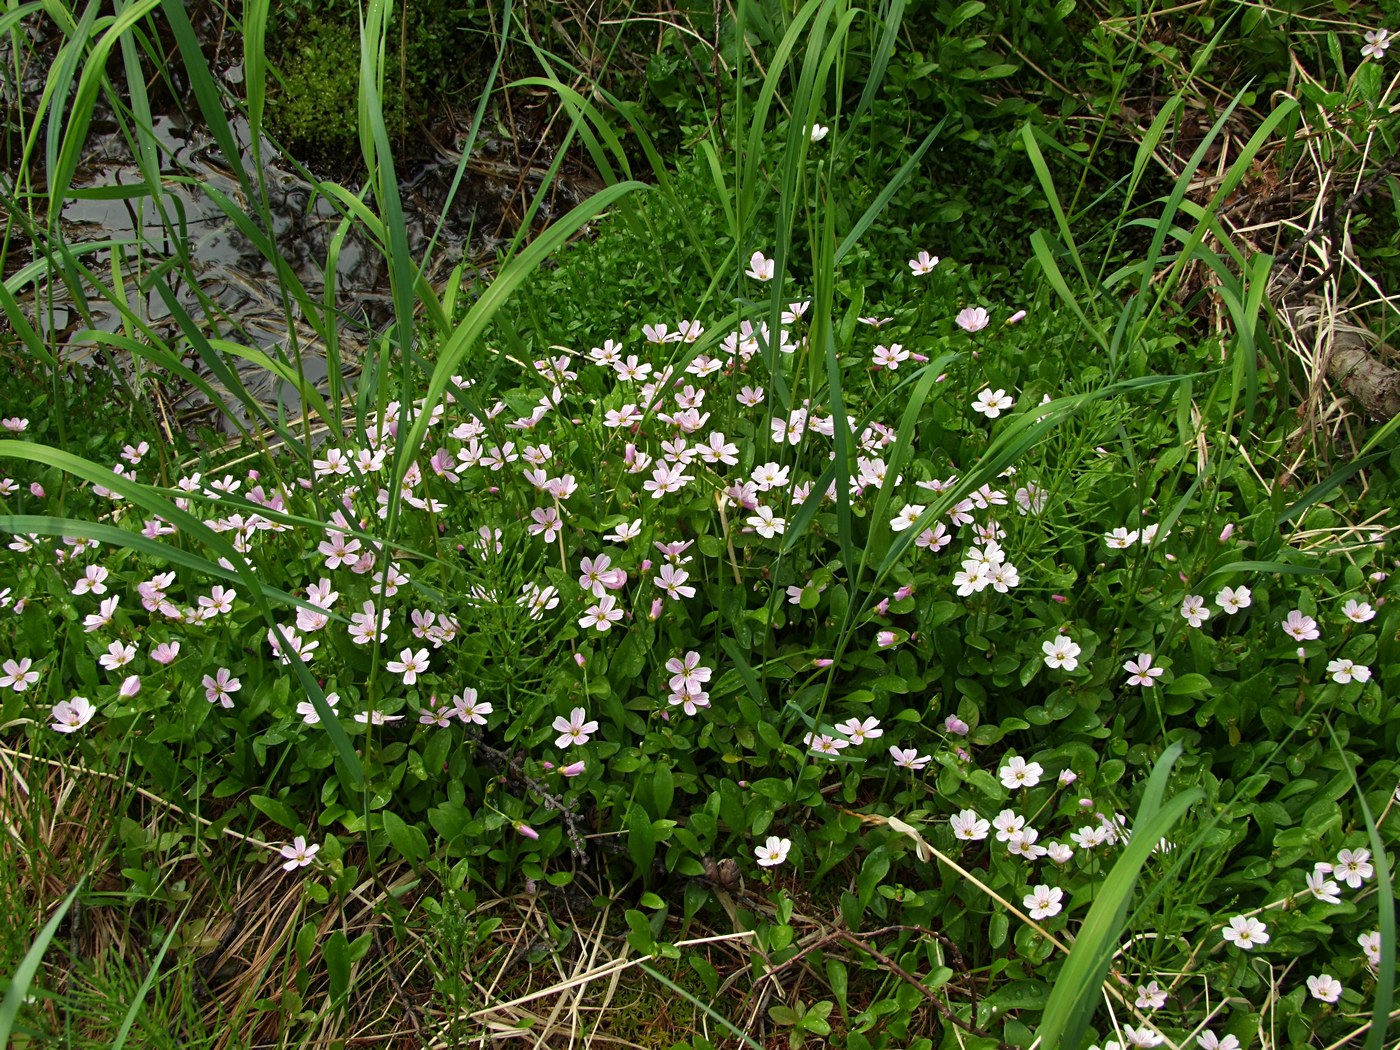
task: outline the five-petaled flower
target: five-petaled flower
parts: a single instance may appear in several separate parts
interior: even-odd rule
[[[921,250],[915,258],[907,262],[914,275],[924,275],[932,271],[940,262],[939,257],[930,255],[927,251]]]
[[[1270,938],[1265,924],[1255,917],[1238,915],[1231,918],[1222,932],[1224,940],[1243,950],[1251,950],[1255,947],[1268,943]]]
[[[32,662],[28,657],[18,660],[6,660],[3,664],[4,675],[0,677],[0,688],[10,687],[17,692],[25,691],[31,685],[38,681],[39,676],[38,672],[31,670]]]
[[[309,845],[304,837],[298,834],[290,845],[285,845],[280,848],[280,855],[287,860],[282,866],[284,871],[292,871],[299,867],[305,866],[311,863],[320,848],[319,844]]]
[[[967,841],[980,841],[986,838],[990,830],[990,823],[975,811],[970,809],[964,809],[953,815],[950,819],[950,824],[956,838]]]
[[[49,728],[61,733],[72,733],[86,725],[96,713],[96,707],[84,696],[75,696],[68,700],[60,702],[52,707],[51,716],[54,720]]]
[[[1180,614],[1192,628],[1200,628],[1205,620],[1212,614],[1205,604],[1204,596],[1194,595],[1187,595],[1183,600],[1180,610]]]
[[[1312,617],[1303,614],[1298,608],[1290,611],[1281,625],[1284,632],[1297,641],[1316,640],[1321,635],[1316,622]]]
[[[1139,685],[1145,688],[1151,688],[1155,685],[1154,679],[1164,674],[1164,669],[1152,666],[1153,657],[1146,653],[1139,653],[1135,661],[1130,660],[1124,663],[1123,667],[1130,675],[1128,685]]]
[[[553,720],[553,729],[560,734],[555,742],[557,747],[563,748],[573,744],[583,745],[588,743],[590,736],[598,731],[598,722],[587,720],[587,715],[583,707],[573,708],[568,719],[558,716]]]
[[[746,274],[754,279],[767,282],[773,279],[775,272],[775,265],[774,260],[767,258],[759,251],[754,251],[751,257]]]
[[[888,749],[896,767],[908,769],[912,771],[922,770],[931,760],[931,756],[918,754],[916,749],[902,749],[892,745]]]
[[[959,312],[956,318],[956,324],[969,333],[974,333],[986,327],[989,322],[989,314],[983,307],[968,307]]]
[[[1032,919],[1037,920],[1055,916],[1062,910],[1062,904],[1063,892],[1060,888],[1042,884],[1034,887],[1032,891],[1023,898],[1023,904],[1028,909]]]
[[[429,664],[429,655],[426,648],[419,650],[415,653],[411,648],[405,648],[401,652],[398,660],[387,661],[386,668],[393,673],[402,674],[404,685],[414,685],[419,674],[427,671]]]
[[[1252,604],[1252,596],[1248,587],[1241,586],[1236,588],[1224,587],[1216,596],[1216,602],[1227,615],[1234,615]]]
[[[784,863],[788,856],[791,848],[791,843],[789,839],[776,836],[768,836],[764,844],[755,848],[758,865],[766,867],[773,867]]]
[[[1052,669],[1061,669],[1067,671],[1074,671],[1078,665],[1078,657],[1082,651],[1080,646],[1067,636],[1059,635],[1053,639],[1042,643],[1045,664]]]
[[[1370,851],[1365,849],[1342,849],[1338,854],[1336,862],[1330,872],[1353,889],[1357,889],[1374,874],[1374,868],[1370,861]]]
[[[996,419],[1003,411],[1013,407],[1014,399],[1003,389],[992,390],[986,387],[977,394],[972,406],[973,410],[984,415],[989,419]]]
[[[999,769],[999,776],[1003,785],[1009,789],[1028,788],[1036,786],[1040,781],[1044,768],[1037,762],[1028,763],[1022,756],[1015,756]]]
[[[1326,973],[1309,976],[1306,981],[1310,994],[1319,1001],[1327,1003],[1335,1003],[1340,997],[1344,989],[1340,982],[1334,977]]]
[[[234,706],[231,694],[241,689],[241,682],[236,678],[232,678],[230,669],[224,668],[219,668],[214,676],[205,675],[202,680],[206,693],[206,698],[209,703],[218,703],[226,709]]]
[[[1366,32],[1364,38],[1366,42],[1361,49],[1362,58],[1373,58],[1378,60],[1384,57],[1385,53],[1392,41],[1390,32],[1384,28],[1379,28],[1375,30]]]
[[[1340,658],[1329,661],[1327,671],[1332,677],[1334,681],[1340,684],[1347,684],[1353,681],[1364,683],[1370,680],[1371,674],[1369,667],[1357,664],[1347,658]]]

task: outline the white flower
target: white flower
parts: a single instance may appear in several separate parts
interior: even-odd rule
[[[401,674],[405,685],[413,685],[417,680],[417,676],[427,670],[429,666],[429,657],[427,649],[420,649],[416,653],[408,647],[401,651],[399,660],[392,660],[387,662],[386,667],[390,672]]]
[[[907,504],[890,522],[891,531],[899,532],[907,529],[914,525],[926,509],[925,505],[913,504]]]
[[[956,318],[956,324],[969,333],[974,333],[986,327],[989,322],[988,312],[983,307],[971,307],[961,310]]]
[[[1370,669],[1364,665],[1359,665],[1346,658],[1342,658],[1329,661],[1326,669],[1336,683],[1347,684],[1353,681],[1364,683],[1370,680],[1371,674]]]
[[[1336,863],[1332,868],[1332,873],[1339,879],[1347,883],[1350,888],[1357,889],[1374,874],[1374,868],[1370,861],[1370,851],[1363,849],[1352,850],[1344,849],[1339,852]]]
[[[1374,618],[1376,613],[1369,603],[1359,602],[1355,599],[1349,599],[1343,609],[1343,613],[1349,619],[1357,623],[1364,623]]]
[[[883,729],[879,728],[879,719],[872,716],[862,721],[852,718],[835,726],[836,730],[849,738],[852,744],[857,745],[861,744],[868,740],[879,738],[883,735]]]
[[[1129,1047],[1147,1048],[1156,1047],[1165,1041],[1165,1036],[1146,1026],[1136,1028],[1124,1026],[1123,1033]]]
[[[1240,1050],[1240,1043],[1237,1037],[1232,1034],[1228,1034],[1223,1037],[1217,1037],[1214,1033],[1207,1030],[1198,1036],[1197,1042],[1201,1050]]]
[[[771,508],[767,507],[758,507],[755,515],[746,518],[746,523],[762,536],[766,538],[771,538],[784,532],[786,525],[785,517],[775,516]]]
[[[788,857],[791,847],[791,843],[789,839],[776,836],[769,836],[764,845],[754,848],[759,866],[772,867],[782,864]]]
[[[990,823],[985,819],[980,817],[974,810],[964,809],[953,815],[950,819],[950,824],[956,838],[968,841],[979,841],[986,838],[990,829]]]
[[[1210,609],[1206,607],[1204,597],[1196,595],[1187,595],[1184,599],[1180,609],[1180,615],[1194,628],[1200,628],[1205,620],[1211,615]]]
[[[1391,43],[1391,36],[1388,30],[1383,27],[1372,31],[1368,31],[1365,35],[1366,42],[1361,49],[1362,58],[1373,58],[1378,60],[1384,57],[1386,51]]]
[[[1037,886],[1023,898],[1023,904],[1028,909],[1032,919],[1038,920],[1054,916],[1062,910],[1063,891],[1059,888],[1041,884]]]
[[[830,128],[815,122],[809,129],[809,136],[810,142],[814,144],[820,142],[828,135]]]
[[[932,256],[926,251],[921,250],[915,258],[907,262],[914,275],[923,275],[929,273],[939,264],[940,260],[938,256]]]
[[[55,731],[66,734],[74,732],[86,725],[96,713],[96,708],[86,697],[74,696],[69,700],[60,702],[52,707],[51,716],[54,720],[50,727]]]
[[[1154,679],[1164,674],[1164,669],[1152,666],[1153,657],[1149,654],[1139,652],[1136,661],[1126,661],[1123,666],[1124,670],[1129,672],[1128,685],[1139,685],[1145,688],[1151,688],[1155,686]]]
[[[984,415],[989,419],[996,419],[1003,411],[1013,407],[1014,399],[1009,396],[1004,389],[984,389],[977,394],[972,406],[973,410]]]
[[[1231,918],[1228,925],[1222,932],[1223,939],[1243,950],[1251,950],[1257,946],[1268,943],[1270,938],[1266,925],[1256,918],[1239,915]]]
[[[1166,989],[1160,987],[1157,981],[1153,980],[1145,986],[1137,986],[1137,997],[1135,1001],[1135,1006],[1140,1009],[1160,1009],[1165,1006],[1168,993]]]
[[[1307,977],[1306,983],[1312,996],[1322,1002],[1329,1003],[1336,1003],[1343,991],[1343,987],[1337,979],[1325,973]]]
[[[997,831],[996,840],[1000,842],[1010,841],[1015,836],[1021,834],[1025,826],[1025,818],[1008,809],[1003,809],[991,823]]]
[[[1040,781],[1044,768],[1037,762],[1027,763],[1023,757],[1017,756],[1010,759],[1007,764],[999,769],[999,776],[1003,785],[1010,789],[1027,788],[1036,786]]]
[[[1374,967],[1379,966],[1381,951],[1381,937],[1379,929],[1358,935],[1357,941],[1363,952],[1369,966]]]
[[[1237,588],[1223,588],[1216,596],[1216,602],[1227,615],[1233,615],[1252,604],[1252,597],[1249,588],[1242,586]]]
[[[1052,669],[1062,669],[1066,671],[1074,671],[1078,665],[1078,657],[1082,651],[1080,646],[1067,636],[1059,635],[1053,639],[1042,643],[1045,664]]]
[[[748,276],[761,281],[770,281],[774,277],[775,269],[774,260],[766,258],[761,252],[755,251],[751,256],[749,268],[746,272]]]
[[[896,767],[908,769],[912,771],[922,770],[932,760],[930,755],[918,755],[916,749],[901,749],[896,746],[891,745],[888,749]]]
[[[1108,546],[1113,549],[1125,549],[1137,542],[1140,534],[1137,530],[1129,530],[1123,527],[1119,527],[1104,535]]]
[[[1331,865],[1320,865],[1306,876],[1307,888],[1315,897],[1327,903],[1334,904],[1341,904],[1338,884],[1326,878]]]

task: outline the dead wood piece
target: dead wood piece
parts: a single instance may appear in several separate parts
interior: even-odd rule
[[[1400,372],[1375,357],[1361,334],[1353,331],[1342,330],[1335,333],[1333,348],[1328,360],[1328,374],[1372,419],[1385,422],[1400,414]]]

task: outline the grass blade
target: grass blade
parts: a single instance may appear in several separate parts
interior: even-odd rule
[[[1133,823],[1130,842],[1105,879],[1051,990],[1037,1034],[1041,1047],[1081,1047],[1100,994],[1100,988],[1119,939],[1140,871],[1158,842],[1192,804],[1205,796],[1199,789],[1191,789],[1162,804],[1171,767],[1184,751],[1181,744],[1173,744],[1161,755],[1153,769]]]
[[[82,878],[41,930],[10,979],[4,999],[0,1004],[0,1046],[8,1046],[18,1014],[28,994],[29,987],[37,972],[43,956],[81,888]]]

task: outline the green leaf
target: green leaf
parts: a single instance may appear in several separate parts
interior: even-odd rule
[[[417,826],[408,824],[392,811],[386,810],[382,813],[383,826],[392,846],[405,860],[415,864],[421,863],[428,858],[428,843],[423,831]]]
[[[656,834],[651,819],[644,808],[638,804],[633,804],[628,813],[628,854],[645,882],[649,879],[656,848]]]
[[[287,805],[279,800],[263,795],[255,794],[248,797],[252,805],[269,818],[288,830],[295,831],[301,822]]]
[[[339,1004],[344,1001],[349,989],[351,963],[349,942],[344,932],[337,929],[327,940],[322,952],[327,971],[329,986],[328,992],[332,1004]]]
[[[1213,689],[1213,684],[1209,678],[1197,673],[1189,673],[1180,676],[1166,686],[1165,692],[1171,695],[1203,695]]]

